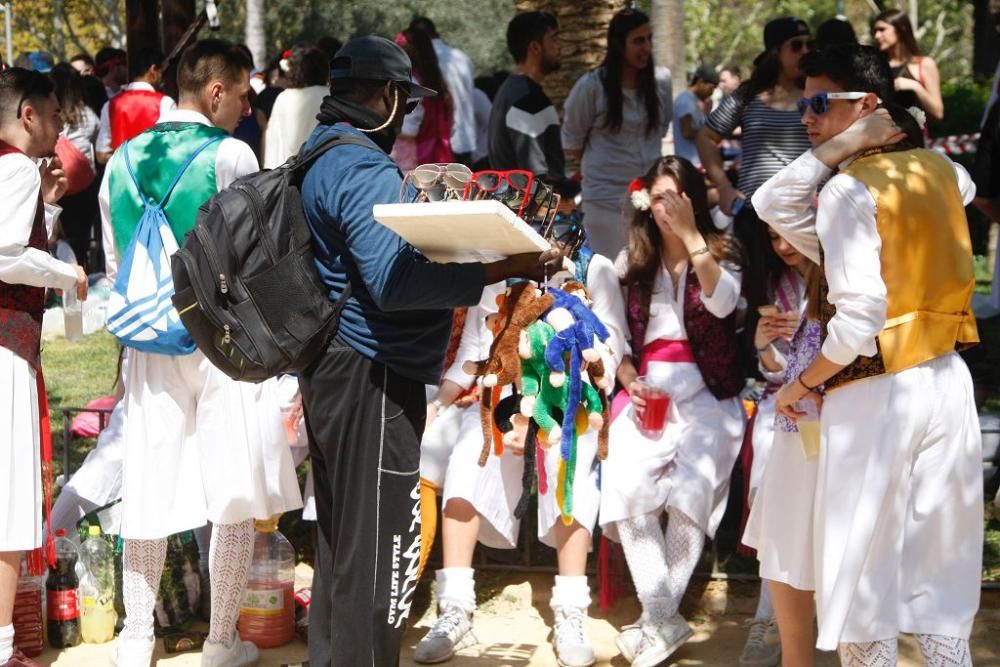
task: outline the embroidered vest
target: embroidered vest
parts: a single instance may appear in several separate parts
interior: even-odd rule
[[[18,284],[10,284],[0,280],[0,346],[7,348],[25,360],[35,368],[39,368],[40,338],[45,298],[45,288]],[[47,232],[44,220],[44,204],[39,190],[35,215],[28,241],[27,247],[47,252]],[[22,153],[21,151],[0,141],[0,156]]]
[[[876,338],[877,354],[873,357],[860,357],[826,383],[828,389],[885,372],[896,373],[959,349],[970,347],[980,340],[971,304],[975,286],[970,238],[962,199],[950,160],[931,151],[918,149],[872,155],[855,160],[844,172],[864,184],[876,202],[876,225],[882,244],[880,254],[881,274],[887,289],[886,325]],[[825,339],[826,326],[837,310],[827,302],[825,283],[821,300]]]
[[[174,176],[190,155],[208,138],[225,134],[225,130],[197,123],[162,123],[134,138],[128,145],[129,156],[145,194],[157,201],[161,199]],[[217,153],[222,142],[217,142],[200,153],[180,180],[168,201],[164,210],[179,245],[183,243],[184,237],[193,229],[199,207],[217,192],[215,167]],[[109,164],[108,172],[111,220],[116,247],[120,253],[127,248],[143,210],[141,201],[122,157],[117,155]]]
[[[163,94],[158,92],[143,90],[126,90],[109,101],[109,118],[111,133],[111,142],[112,150],[116,150],[121,144],[147,130],[158,122]]]
[[[721,319],[710,313],[701,300],[701,287],[696,273],[689,263],[684,294],[683,317],[685,329],[688,333],[688,340],[698,368],[709,390],[717,399],[722,400],[737,396],[743,388],[744,384],[740,371],[735,320],[735,313]],[[642,349],[648,324],[651,299],[651,292],[631,287],[628,291],[626,312],[633,350],[633,362],[638,369],[641,362]]]

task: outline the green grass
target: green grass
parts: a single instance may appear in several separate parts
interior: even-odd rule
[[[114,393],[118,353],[118,346],[114,337],[102,330],[73,343],[61,338],[43,343],[42,359],[50,406],[61,406],[82,407],[91,400]]]

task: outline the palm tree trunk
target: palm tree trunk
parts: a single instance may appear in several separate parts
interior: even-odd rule
[[[684,11],[684,0],[651,0],[650,6],[654,40],[654,60],[657,65],[663,65],[670,69],[674,82],[674,90],[679,93],[687,83],[685,60]]]
[[[556,16],[559,24],[559,34],[563,43],[562,68],[546,77],[545,90],[557,108],[561,108],[573,85],[582,74],[598,65],[603,58],[606,50],[606,36],[609,23],[614,13],[626,6],[625,0],[515,0],[518,12],[545,10]]]

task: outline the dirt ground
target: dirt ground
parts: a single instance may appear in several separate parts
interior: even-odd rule
[[[552,616],[548,603],[552,579],[550,575],[513,573],[501,574],[486,573],[479,578],[493,594],[481,604],[475,618],[475,631],[481,644],[462,653],[448,664],[457,667],[549,667],[557,665],[550,643]],[[745,624],[752,614],[756,603],[756,585],[742,582],[711,582],[695,579],[681,609],[696,632],[692,638],[665,666],[736,666],[746,635]],[[599,666],[623,667],[628,664],[618,653],[613,641],[619,626],[632,622],[640,613],[635,597],[625,597],[606,614],[592,605],[586,631],[597,649]],[[977,667],[1000,667],[1000,592],[984,592],[973,638],[974,662]],[[59,667],[91,667],[107,665],[111,644],[80,646],[60,652],[49,650],[39,658],[41,662]],[[306,646],[299,641],[281,648],[262,652],[260,667],[296,665],[307,659]],[[434,621],[434,611],[431,604],[405,635],[402,666],[416,665],[411,658],[413,648]],[[196,652],[167,656],[159,644],[153,664],[162,667],[195,667],[200,664],[200,654]],[[901,646],[900,666],[911,667],[922,665],[915,642],[904,636]],[[818,654],[817,667],[834,667],[839,663],[833,653]]]

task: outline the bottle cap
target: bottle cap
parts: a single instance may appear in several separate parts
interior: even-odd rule
[[[89,525],[89,536],[97,536],[101,535],[101,529],[99,525]]]
[[[60,529],[56,529],[55,534],[54,532],[55,537],[65,537],[66,535],[66,530],[62,528],[58,528]]]
[[[278,529],[278,523],[280,515],[267,519],[260,520],[262,519],[255,520],[255,528],[257,532],[268,533],[276,532]]]

